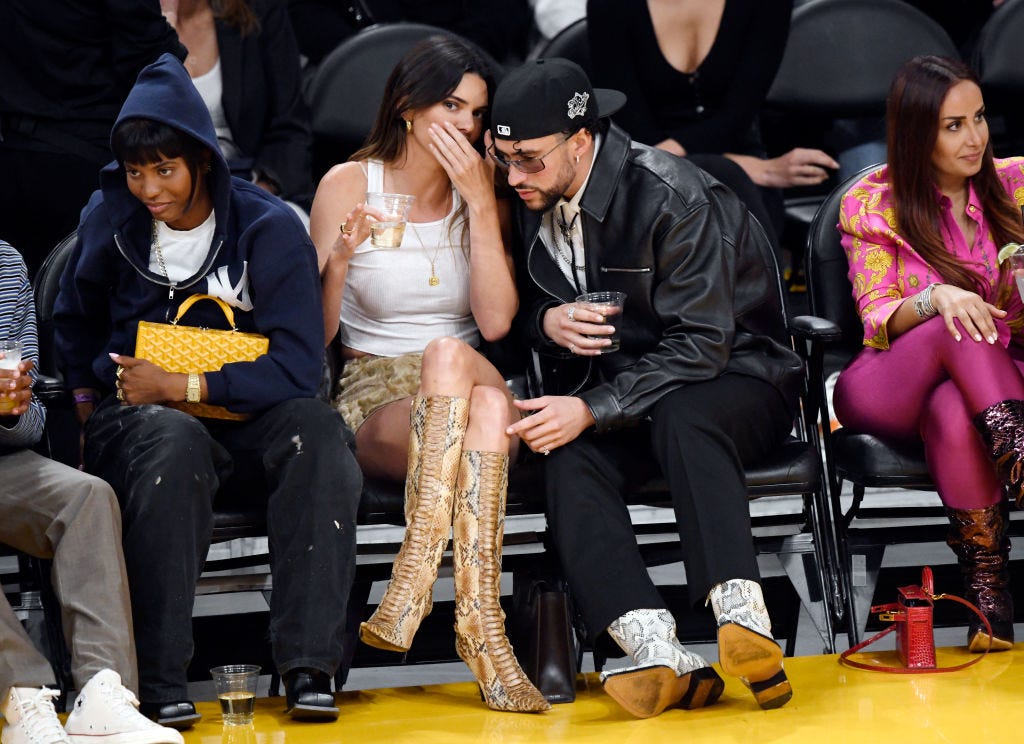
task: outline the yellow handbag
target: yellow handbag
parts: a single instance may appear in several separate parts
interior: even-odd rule
[[[223,365],[233,362],[252,361],[267,353],[270,341],[264,335],[237,331],[232,308],[220,298],[204,294],[196,294],[187,298],[180,306],[172,323],[139,322],[136,339],[135,356],[149,361],[169,372],[178,373],[199,373],[219,371]],[[211,329],[178,324],[185,313],[199,300],[213,300],[221,308],[232,330]],[[233,420],[246,420],[249,415],[232,412],[223,407],[201,403],[171,402],[167,405],[198,417]]]

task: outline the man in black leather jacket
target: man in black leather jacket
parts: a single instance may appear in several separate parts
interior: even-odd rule
[[[531,61],[509,74],[498,87],[492,107],[492,153],[520,198],[517,225],[526,245],[520,256],[521,324],[532,347],[537,397],[516,404],[527,416],[509,429],[545,459],[549,523],[571,589],[594,636],[605,630],[633,660],[634,666],[603,675],[604,688],[630,712],[646,718],[673,704],[694,709],[716,701],[724,683],[705,660],[683,648],[675,636],[675,622],[647,574],[621,494],[630,480],[647,465],[658,466],[668,482],[681,534],[691,599],[696,606],[708,598],[719,626],[719,658],[726,673],[742,678],[763,708],[781,707],[792,695],[761,593],[752,539],[743,467],[775,449],[790,432],[801,378],[801,360],[787,345],[774,263],[765,233],[732,193],[685,160],[637,143],[604,120],[625,102],[621,92],[592,88],[581,68],[565,59]],[[581,293],[607,290],[627,293],[620,324],[621,349],[609,352],[609,319],[574,299]]]

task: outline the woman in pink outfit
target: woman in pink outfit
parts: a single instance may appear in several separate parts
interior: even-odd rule
[[[979,606],[992,625],[992,650],[1007,650],[1013,643],[1013,602],[1009,591],[1006,487],[1020,501],[1024,488],[1024,308],[1007,266],[998,264],[999,248],[1009,242],[1024,242],[1019,203],[1024,202],[1024,158],[994,160],[980,87],[973,72],[959,61],[926,55],[908,61],[897,74],[888,98],[888,165],[864,178],[844,195],[839,226],[849,262],[855,302],[865,328],[864,348],[841,374],[835,390],[835,408],[842,425],[892,441],[923,440],[927,462],[951,523],[947,542],[958,557],[968,599]],[[968,644],[972,651],[984,651],[989,637],[978,620],[969,625]]]

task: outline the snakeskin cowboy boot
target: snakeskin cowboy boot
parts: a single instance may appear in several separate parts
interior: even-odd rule
[[[964,598],[977,606],[988,620],[992,628],[991,651],[1003,651],[1012,648],[1014,637],[1013,622],[1014,618],[1013,599],[1009,589],[1009,563],[1010,540],[1007,534],[1008,504],[1004,501],[985,508],[964,510],[946,509],[950,524],[947,542],[957,556],[963,578]],[[989,639],[982,623],[973,613],[969,613],[968,636],[968,649],[979,654],[989,648]]]
[[[1024,401],[1011,399],[1000,402],[990,406],[974,416],[973,423],[980,433],[995,463],[1000,477],[1020,507],[1024,498]]]
[[[432,610],[432,592],[440,562],[451,532],[454,496],[463,442],[468,422],[468,399],[443,396],[417,396],[412,406],[405,502],[406,532],[393,566],[391,579],[379,605],[369,620],[360,625],[360,639],[368,645],[387,650],[401,652],[407,651],[422,620]]]
[[[792,689],[782,665],[783,652],[772,636],[770,619],[765,606],[760,585],[755,581],[743,579],[732,579],[714,586],[708,596],[718,624],[719,660],[725,673],[739,678],[752,692],[759,706],[764,709],[779,708],[792,698]]]
[[[508,455],[499,452],[463,451],[455,502],[453,532],[453,556],[455,583],[456,650],[478,681],[482,697],[487,706],[496,710],[522,712],[537,712],[550,709],[550,704],[525,675],[515,657],[504,630],[505,616],[500,606],[501,555],[508,472]]]
[[[657,716],[670,706],[693,709],[710,705],[717,701],[724,688],[724,681],[702,657],[686,650],[676,637],[676,621],[668,609],[638,609],[629,611],[611,623],[607,629],[610,636],[634,661],[634,666],[602,673],[601,678],[605,691],[632,715],[642,718]]]

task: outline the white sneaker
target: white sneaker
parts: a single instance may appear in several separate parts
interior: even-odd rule
[[[52,701],[60,695],[59,689],[12,687],[7,697],[0,706],[5,719],[5,724],[0,734],[1,744],[70,744],[71,740],[61,725]]]
[[[138,710],[139,703],[135,696],[121,684],[121,677],[114,670],[105,669],[95,674],[77,695],[73,709],[68,718],[65,728],[72,744],[185,744],[179,731],[161,726],[142,715]]]

